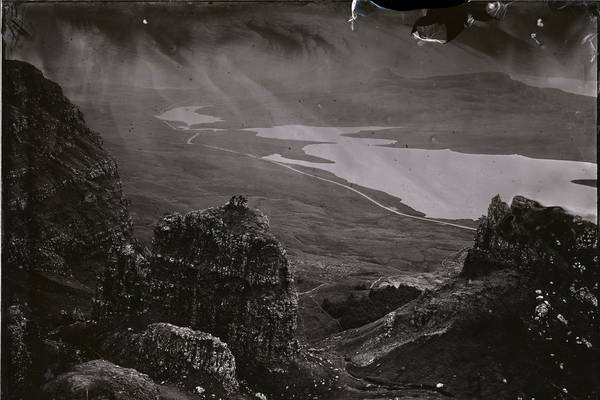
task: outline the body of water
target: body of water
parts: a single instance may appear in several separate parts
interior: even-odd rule
[[[189,130],[191,126],[198,124],[209,124],[222,121],[222,119],[206,114],[202,114],[198,112],[204,108],[203,106],[187,106],[183,107],[178,107],[172,108],[155,117],[164,121],[177,122],[185,125],[178,127],[180,129]]]
[[[510,201],[514,195],[521,195],[535,200],[546,206],[560,206],[587,219],[596,221],[596,188],[573,183],[572,180],[597,179],[597,165],[592,163],[558,160],[536,159],[518,155],[465,154],[446,149],[435,150],[389,147],[396,142],[390,139],[362,138],[347,135],[361,132],[368,134],[377,131],[402,128],[373,126],[359,127],[320,127],[300,125],[283,125],[267,128],[250,128],[244,130],[263,138],[317,142],[302,147],[306,154],[331,161],[331,163],[312,162],[286,158],[277,153],[264,157],[272,161],[327,171],[351,183],[381,191],[398,198],[405,204],[433,218],[456,219],[476,219],[486,212],[491,198],[498,193],[506,201]],[[196,113],[202,107],[183,107],[166,111],[157,118],[183,123],[188,129],[192,124],[217,122],[221,119]]]

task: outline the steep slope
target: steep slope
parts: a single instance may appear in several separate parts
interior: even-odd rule
[[[6,299],[17,299],[27,291],[69,290],[89,295],[95,284],[96,274],[102,271],[107,260],[110,248],[130,237],[131,229],[116,164],[102,148],[99,135],[87,128],[81,112],[64,97],[58,85],[45,79],[40,72],[30,65],[15,61],[5,61],[3,69],[3,177],[3,286],[8,292]],[[30,298],[38,300],[34,306],[47,307],[50,293],[37,293]],[[31,287],[29,279],[41,284]],[[55,311],[62,304],[54,304]]]
[[[146,376],[135,370],[123,368],[104,360],[93,360],[77,366],[70,371],[59,376],[44,386],[44,394],[42,398],[49,400],[71,400],[75,399],[98,400],[109,398],[117,400],[147,400],[159,398],[159,387]]]
[[[15,61],[3,61],[2,181],[2,315],[12,316],[2,319],[3,347],[13,349],[2,357],[2,392],[8,399],[29,396],[45,371],[46,344],[42,339],[50,329],[62,324],[89,317],[96,275],[104,269],[111,248],[131,237],[131,226],[115,163],[102,148],[99,135],[87,128],[80,111],[64,97],[58,85],[45,79],[39,70],[28,64]]]
[[[295,338],[297,301],[291,267],[281,245],[269,231],[267,218],[258,211],[247,208],[244,198],[234,197],[225,207],[166,216],[157,224],[153,249],[145,249],[132,237],[126,201],[122,197],[116,164],[104,153],[98,135],[87,128],[80,112],[63,96],[59,86],[45,79],[39,71],[26,63],[7,61],[4,68],[5,78],[3,132],[3,283],[2,316],[3,348],[9,349],[2,357],[2,396],[11,399],[79,397],[87,387],[91,396],[120,396],[143,386],[146,393],[166,390],[166,397],[188,398],[189,391],[227,398],[246,398],[253,390],[237,383],[238,365],[243,377],[273,392],[314,393],[331,390],[332,381],[324,384],[330,370],[313,374],[310,356],[300,356]],[[139,369],[126,371],[104,361],[85,363],[100,356]],[[155,386],[150,378],[164,381],[169,387]],[[97,301],[91,302],[97,282],[100,289]],[[280,376],[273,384],[264,377]],[[321,386],[315,390],[316,378]]]
[[[175,371],[190,373],[189,382],[179,375],[167,382],[174,384],[202,383],[215,394],[221,392],[238,397],[234,358],[224,343],[207,333],[163,324],[149,326],[141,336],[131,337],[128,350],[134,351],[133,343],[138,345],[147,362],[135,365],[141,371],[125,370],[102,360],[86,363],[100,355],[100,338],[109,333],[108,328],[91,319],[92,300],[97,279],[114,259],[124,254],[138,258],[149,251],[136,245],[132,235],[126,203],[122,195],[117,166],[102,148],[98,134],[88,129],[80,112],[63,94],[58,85],[45,79],[37,69],[22,62],[4,61],[3,126],[2,348],[2,397],[7,399],[68,398],[104,397],[155,399],[162,388],[152,382],[143,372],[151,374],[153,378],[171,378]],[[281,317],[295,322],[294,308]],[[276,279],[292,279],[269,269]],[[226,258],[230,249],[224,247],[222,257]],[[120,354],[106,354],[120,360]],[[212,254],[205,254],[208,263]],[[230,327],[237,326],[234,318]],[[240,236],[246,227],[240,227]]]
[[[61,82],[93,80],[132,84],[132,80],[142,85],[189,87],[191,77],[195,83],[208,83],[217,76],[227,79],[237,76],[248,83],[255,79],[289,80],[299,72],[307,78],[303,85],[319,85],[318,76],[368,78],[370,70],[389,65],[403,76],[422,76],[487,71],[501,71],[513,74],[547,75],[593,80],[595,76],[593,63],[589,63],[589,47],[580,44],[586,34],[596,31],[594,25],[581,10],[553,12],[544,4],[528,4],[511,8],[506,20],[473,26],[448,45],[419,45],[410,35],[412,24],[423,15],[420,10],[403,13],[379,10],[357,20],[353,31],[347,21],[351,5],[344,2],[331,2],[287,4],[191,4],[187,3],[114,5],[85,3],[55,3],[22,8],[37,34],[15,47],[15,57],[44,65],[45,71]],[[543,18],[546,26],[535,31],[544,46],[539,46],[530,36],[536,18]]]
[[[153,250],[142,248],[132,237],[115,165],[101,148],[97,134],[88,130],[76,108],[61,94],[60,89],[27,64],[6,61],[3,130],[3,317],[3,358],[2,395],[9,399],[39,398],[37,388],[44,386],[48,395],[67,396],[92,374],[107,391],[90,394],[102,396],[118,393],[122,376],[128,388],[144,387],[154,397],[157,389],[144,372],[156,379],[182,380],[184,387],[196,382],[225,393],[235,393],[239,365],[241,379],[262,384],[277,398],[326,398],[341,387],[333,365],[323,353],[298,350],[295,340],[297,303],[292,270],[282,246],[270,232],[266,217],[235,197],[224,207],[164,216],[156,226]],[[461,275],[372,324],[336,336],[326,345],[346,354],[349,362],[336,360],[362,383],[369,381],[403,389],[419,387],[470,398],[556,397],[574,395],[586,399],[598,394],[599,359],[597,227],[556,209],[546,208],[517,196],[510,207],[494,198],[487,217],[481,221],[474,248],[469,252]],[[121,358],[141,371],[123,370],[105,362],[84,363],[98,357],[99,342],[114,334],[126,336],[128,354],[102,354],[113,361]],[[87,320],[96,274],[104,270],[94,316],[98,321]],[[136,364],[144,356],[149,361]]]
[[[416,384],[442,388],[455,396],[472,398],[561,398],[573,395],[579,398],[594,398],[600,389],[599,341],[598,280],[600,276],[598,261],[596,225],[564,213],[561,209],[545,208],[534,202],[521,197],[515,197],[510,207],[497,198],[493,199],[486,217],[481,220],[474,247],[469,251],[461,276],[453,279],[373,323],[334,337],[326,344],[347,355],[350,361],[347,368],[350,373],[368,380],[401,384]]]
[[[234,199],[225,206],[185,215],[175,214],[164,217],[156,226],[152,255],[145,259],[133,251],[123,253],[106,269],[97,304],[98,319],[102,325],[119,327],[124,323],[142,327],[151,322],[164,321],[213,333],[229,345],[241,370],[248,374],[256,368],[284,368],[294,359],[296,351],[295,337],[297,303],[291,270],[282,247],[268,230],[268,220],[257,210],[251,210]]]
[[[267,217],[259,211],[248,208],[244,197],[234,196],[226,205],[188,213],[166,215],[156,225],[152,251],[144,251],[133,245],[126,245],[113,257],[102,278],[95,309],[103,352],[107,357],[141,369],[157,379],[180,380],[188,387],[198,381],[192,373],[177,374],[173,371],[208,371],[203,387],[212,388],[209,395],[231,393],[232,380],[238,379],[242,393],[258,390],[275,399],[328,398],[338,386],[338,377],[333,365],[299,345],[296,338],[298,304],[292,268],[281,245],[270,231]],[[193,340],[185,344],[185,356],[172,361],[173,354],[181,354],[177,343],[184,345],[177,337],[183,328],[174,327],[174,334],[154,335],[156,322],[163,322],[206,332],[224,343],[236,361],[229,362],[227,357],[214,356],[198,365],[184,361],[194,359],[195,349],[210,356],[211,351],[203,351],[205,344]],[[156,349],[163,355],[165,362],[155,369]],[[161,369],[168,364],[174,366],[166,373]],[[218,372],[216,380],[221,383],[215,384],[214,370]]]

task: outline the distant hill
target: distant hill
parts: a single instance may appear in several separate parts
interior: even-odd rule
[[[312,76],[301,85],[323,84],[329,80],[350,77],[357,81],[379,68],[390,68],[402,76],[417,77],[488,71],[501,71],[516,75],[550,76],[584,80],[595,80],[593,64],[589,65],[589,46],[580,43],[588,31],[594,32],[584,12],[555,13],[544,4],[529,4],[510,7],[506,20],[474,25],[448,45],[421,45],[410,36],[411,24],[421,15],[420,11],[401,13],[377,11],[356,21],[354,32],[347,21],[350,10],[348,3],[242,5],[212,4],[171,4],[165,5],[51,4],[25,7],[24,16],[35,28],[31,39],[23,41],[11,56],[30,61],[62,84],[89,79],[97,82],[142,83],[147,86],[203,86],[215,77],[259,80],[263,78],[291,80],[300,72]],[[539,46],[529,36],[534,30],[545,45]],[[547,25],[542,29],[534,25],[537,18],[543,18]]]

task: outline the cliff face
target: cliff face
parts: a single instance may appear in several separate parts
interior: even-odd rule
[[[39,71],[28,64],[16,61],[3,61],[3,132],[2,136],[3,158],[2,188],[3,192],[3,288],[9,292],[5,300],[11,301],[34,300],[34,308],[40,306],[46,313],[69,307],[56,292],[70,292],[84,309],[88,306],[95,283],[96,274],[103,270],[111,247],[130,237],[130,224],[115,162],[102,149],[99,135],[87,128],[80,111],[64,97],[58,85],[45,79]]]
[[[596,253],[596,245],[597,237],[596,226],[577,217],[568,214],[558,207],[544,207],[534,201],[519,196],[515,196],[510,207],[496,196],[492,201],[488,210],[488,215],[481,220],[473,248],[469,253],[461,275],[468,277],[480,275],[495,269],[509,268],[521,270],[526,273],[543,272],[547,274],[562,271],[568,275],[574,271],[573,267],[575,263],[594,265]],[[582,271],[581,279],[586,279],[595,272],[595,268]]]
[[[13,390],[7,393],[15,398],[22,398],[26,395],[27,387],[29,383],[32,360],[31,348],[28,346],[29,326],[29,321],[19,305],[15,305],[7,307],[7,311],[3,314],[3,348],[6,349],[2,357],[3,361],[2,367],[4,371],[2,375],[3,388],[9,387]],[[11,368],[7,371],[6,372],[6,368]],[[2,393],[6,394],[5,389]]]
[[[497,197],[492,200],[487,217],[481,223],[475,243],[466,260],[462,275],[468,278],[496,269],[508,268],[519,272],[527,281],[521,292],[528,294],[527,302],[522,303],[518,313],[529,334],[531,355],[535,358],[535,364],[546,381],[540,385],[559,385],[562,397],[570,394],[584,398],[592,398],[600,394],[600,311],[599,307],[600,289],[600,261],[597,243],[598,227],[575,216],[569,215],[559,208],[546,208],[534,201],[516,195],[509,207]]]
[[[269,231],[266,216],[232,200],[226,206],[181,215],[175,214],[164,217],[156,226],[152,253],[145,258],[133,252],[123,252],[107,269],[99,294],[98,307],[98,320],[107,325],[118,325],[124,320],[131,324],[143,326],[151,322],[163,321],[211,333],[227,343],[243,373],[251,375],[256,367],[271,368],[285,368],[296,356],[295,336],[297,303],[290,267],[282,247]]]
[[[64,97],[59,86],[45,79],[37,69],[26,63],[3,60],[2,179],[2,334],[4,348],[12,349],[2,360],[2,394],[8,398],[35,396],[35,387],[42,382],[47,356],[47,333],[58,326],[89,317],[96,277],[104,268],[111,248],[130,238],[130,224],[115,162],[102,149],[99,135],[87,128],[79,110]]]
[[[235,359],[229,350],[227,345],[209,334],[165,323],[156,323],[148,326],[143,332],[135,333],[131,330],[115,334],[104,345],[105,353],[110,355],[111,359],[122,365],[142,370],[151,376],[155,380],[183,386],[194,391],[198,386],[212,394],[220,396],[228,395],[237,391],[239,387],[236,377],[236,368]]]
[[[573,395],[579,398],[594,398],[600,391],[600,354],[597,347],[600,342],[600,313],[598,307],[600,268],[598,263],[597,226],[554,208],[545,208],[527,198],[515,197],[510,207],[498,198],[493,199],[486,218],[482,218],[473,248],[468,253],[461,275],[430,291],[378,321],[356,330],[346,332],[330,345],[352,357],[348,369],[359,376],[406,384],[416,384],[471,398],[561,398]]]
[[[159,388],[148,376],[135,370],[120,367],[104,360],[94,360],[79,365],[44,385],[42,398],[48,400],[99,400],[103,399],[128,400],[150,400],[159,399]]]
[[[234,348],[246,366],[263,365],[276,367],[292,361],[295,355],[296,300],[290,270],[283,249],[268,231],[265,217],[237,202],[227,207],[166,218],[158,226],[154,252],[138,245],[131,233],[130,223],[116,165],[102,148],[99,136],[87,128],[79,110],[62,95],[61,89],[29,64],[4,60],[3,125],[2,345],[7,351],[2,357],[2,397],[7,399],[60,398],[131,398],[156,399],[160,389],[145,373],[170,384],[196,390],[195,383],[208,395],[242,398],[236,378],[236,361],[229,348]],[[87,362],[100,354],[114,361],[136,367],[141,371],[126,370],[103,360]],[[214,336],[196,329],[208,330],[233,343],[230,347]],[[98,300],[93,301],[97,275],[101,275]],[[181,322],[180,327],[161,322]],[[111,344],[121,344],[118,352]]]

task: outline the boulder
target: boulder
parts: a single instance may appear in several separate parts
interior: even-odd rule
[[[114,360],[120,364],[140,370],[151,376],[154,380],[183,386],[191,391],[200,386],[209,393],[220,396],[236,392],[239,387],[236,377],[236,370],[235,359],[229,350],[227,345],[212,335],[200,332],[166,323],[156,323],[148,326],[144,331],[137,333],[130,330],[115,334],[104,343],[105,352]]]
[[[88,128],[79,109],[65,97],[59,85],[46,79],[38,69],[24,62],[4,60],[3,67],[2,170],[2,212],[4,229],[2,239],[3,278],[7,292],[3,294],[3,300],[28,302],[37,318],[40,325],[55,325],[60,322],[55,316],[65,310],[70,311],[75,307],[89,313],[97,274],[103,270],[112,247],[131,237],[131,226],[116,164],[103,148],[99,134]]]
[[[39,398],[38,388],[54,365],[68,366],[74,357],[63,360],[56,360],[56,347],[65,348],[62,338],[57,339],[55,347],[47,338],[51,332],[64,325],[89,318],[97,275],[104,270],[113,248],[117,248],[131,238],[131,226],[116,164],[103,149],[99,134],[88,128],[79,109],[65,97],[59,85],[45,78],[41,72],[31,65],[20,61],[3,60],[2,119],[2,324],[3,339],[2,370],[2,393],[7,398]]]
[[[159,388],[148,376],[135,370],[121,367],[104,360],[94,360],[76,366],[72,370],[57,377],[43,387],[44,398],[48,400],[99,400],[103,399],[126,400],[159,400]]]

